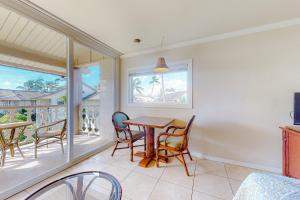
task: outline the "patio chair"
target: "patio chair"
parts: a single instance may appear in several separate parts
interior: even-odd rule
[[[115,130],[116,137],[115,138],[115,146],[111,156],[113,156],[116,150],[130,148],[131,153],[130,156],[130,161],[133,161],[133,148],[136,147],[140,146],[144,146],[144,150],[146,149],[145,134],[144,128],[142,132],[141,127],[138,126],[138,131],[130,129],[130,126],[123,123],[123,121],[128,120],[130,120],[129,119],[128,115],[123,112],[117,111],[112,116],[112,122],[114,126]],[[137,141],[142,139],[144,139],[144,144],[140,145],[132,145]],[[127,147],[120,147],[118,148],[119,143],[127,144]]]
[[[42,126],[36,129],[34,136],[35,150],[35,158],[37,158],[37,151],[38,147],[45,146],[46,144],[48,148],[48,146],[48,139],[55,139],[50,143],[55,142],[59,142],[61,145],[62,153],[64,154],[63,140],[66,134],[66,129],[67,121],[66,119],[62,119],[64,120],[57,121],[48,125]],[[42,144],[40,144],[40,143],[45,140],[47,140],[47,142]]]
[[[189,174],[184,155],[187,154],[192,162],[192,158],[189,151],[188,146],[190,130],[195,117],[195,114],[190,120],[186,126],[184,127],[169,126],[166,131],[166,132],[159,134],[158,138],[157,139],[156,160],[157,167],[159,167],[159,159],[162,157],[168,158],[169,157],[174,157],[178,159],[184,166],[187,176],[189,176]],[[158,154],[161,150],[165,151],[165,155],[163,156]],[[167,152],[171,152],[172,155],[168,155]]]

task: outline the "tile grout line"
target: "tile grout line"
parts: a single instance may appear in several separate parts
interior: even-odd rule
[[[165,165],[164,168],[164,169],[160,176],[158,177],[156,182],[151,192],[150,193],[148,198],[146,199],[150,199],[151,196],[157,185],[160,180],[166,169]]]
[[[217,199],[223,200],[225,200],[221,198],[205,192],[196,190],[194,188],[194,179],[193,181],[193,188],[192,190],[193,194],[195,190],[195,192],[199,192],[205,194],[209,196],[211,196]],[[224,165],[225,173],[226,173],[226,177],[218,175],[213,175],[215,176],[223,178],[227,178],[231,191],[232,191],[231,185],[229,181],[227,170],[226,171],[225,165],[226,164],[222,163]],[[203,173],[200,174],[206,174],[207,172]],[[195,160],[198,161],[198,160],[199,159]],[[197,165],[196,166],[197,168]],[[196,171],[196,168],[195,169]]]
[[[133,173],[135,168],[132,168],[134,169],[130,169],[132,170],[124,177],[122,181],[119,182],[122,182],[126,180],[124,179],[126,179]],[[124,169],[123,167],[122,169]]]
[[[204,194],[208,196],[213,197],[219,200],[225,200],[227,199],[223,199],[219,197],[212,194],[206,192],[194,190],[197,192]]]
[[[226,168],[226,166],[223,162],[224,166],[224,167],[226,174],[229,185],[233,196],[234,196],[234,192],[232,186],[232,185],[229,179],[230,179]]]
[[[171,184],[173,184],[177,186],[179,186],[186,189],[192,189],[189,187],[187,187],[177,183],[172,182],[172,181],[167,180],[163,180],[161,181],[167,182]],[[168,167],[165,167],[165,171],[167,168]]]
[[[196,159],[194,170],[194,174],[192,187],[191,200],[193,199],[194,187],[196,174],[197,161],[199,160]]]
[[[163,181],[177,186],[187,189],[192,189],[189,187],[187,187],[180,184],[176,183],[166,180],[161,180]]]
[[[133,173],[135,168],[131,169],[129,173],[123,178],[124,179],[119,181],[121,185],[122,191],[122,197],[124,197],[124,189],[122,187],[122,182],[123,182]],[[131,198],[126,196],[125,198],[131,200]],[[123,169],[124,169],[126,168],[120,167]],[[126,169],[127,171],[128,169],[129,168]]]

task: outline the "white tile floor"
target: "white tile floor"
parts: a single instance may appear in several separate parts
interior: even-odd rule
[[[61,147],[59,143],[53,143],[48,145],[48,148],[45,146],[38,148],[38,157],[39,158],[35,159],[34,154],[34,149],[33,145],[20,146],[25,157],[23,159],[17,150],[14,158],[12,158],[9,153],[9,151],[7,151],[6,161],[4,166],[0,168],[0,200],[3,193],[7,191],[25,183],[43,174],[49,170],[63,165],[66,161],[66,154],[62,154]],[[75,135],[74,140],[74,151],[75,155],[79,155],[92,149],[98,148],[101,144],[106,145],[109,141],[101,137],[95,136],[79,135]],[[66,153],[66,143],[64,146]]]
[[[148,168],[142,168],[137,165],[140,158],[134,157],[134,162],[129,162],[129,152],[126,150],[120,150],[115,153],[114,157],[111,157],[112,147],[105,151],[90,158],[42,182],[8,199],[10,200],[19,200],[46,184],[58,178],[72,173],[89,170],[98,170],[110,173],[116,177],[121,182],[123,193],[123,199],[128,200],[140,200],[144,199],[151,200],[167,199],[174,200],[223,200],[227,200],[232,199],[240,184],[247,175],[255,170],[243,167],[225,164],[207,160],[195,159],[191,161],[187,158],[191,176],[187,177],[181,164],[175,159],[166,165],[164,163],[159,169],[155,166]]]

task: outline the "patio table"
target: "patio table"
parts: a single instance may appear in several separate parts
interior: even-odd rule
[[[141,126],[145,127],[146,135],[146,152],[138,152],[134,155],[144,158],[139,162],[139,166],[143,167],[147,167],[153,159],[154,161],[156,156],[155,154],[154,145],[154,138],[155,128],[162,129],[166,127],[174,121],[175,119],[170,118],[156,117],[143,116],[141,117],[140,117],[124,121],[123,123],[125,124],[137,126]],[[165,162],[167,161],[166,159]]]
[[[74,174],[67,176],[48,184],[29,196],[24,200],[87,200],[121,200],[122,196],[122,189],[120,184],[118,180],[113,176],[107,173],[98,171],[88,171]]]
[[[5,152],[8,147],[10,150],[11,156],[14,157],[14,146],[16,145],[22,156],[24,156],[23,155],[19,148],[18,141],[18,136],[15,136],[16,130],[17,129],[21,129],[21,131],[19,133],[23,132],[26,128],[27,127],[33,124],[32,122],[12,122],[14,123],[10,123],[0,124],[0,143],[2,150],[2,154],[4,154],[2,159],[1,165],[3,166],[4,165],[5,155],[6,154]],[[8,139],[5,138],[4,134],[4,130],[10,130]]]

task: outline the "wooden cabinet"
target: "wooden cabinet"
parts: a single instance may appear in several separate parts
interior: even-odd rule
[[[282,172],[284,176],[287,176],[296,178],[300,179],[300,127],[292,126],[288,126],[282,128],[283,152]]]

